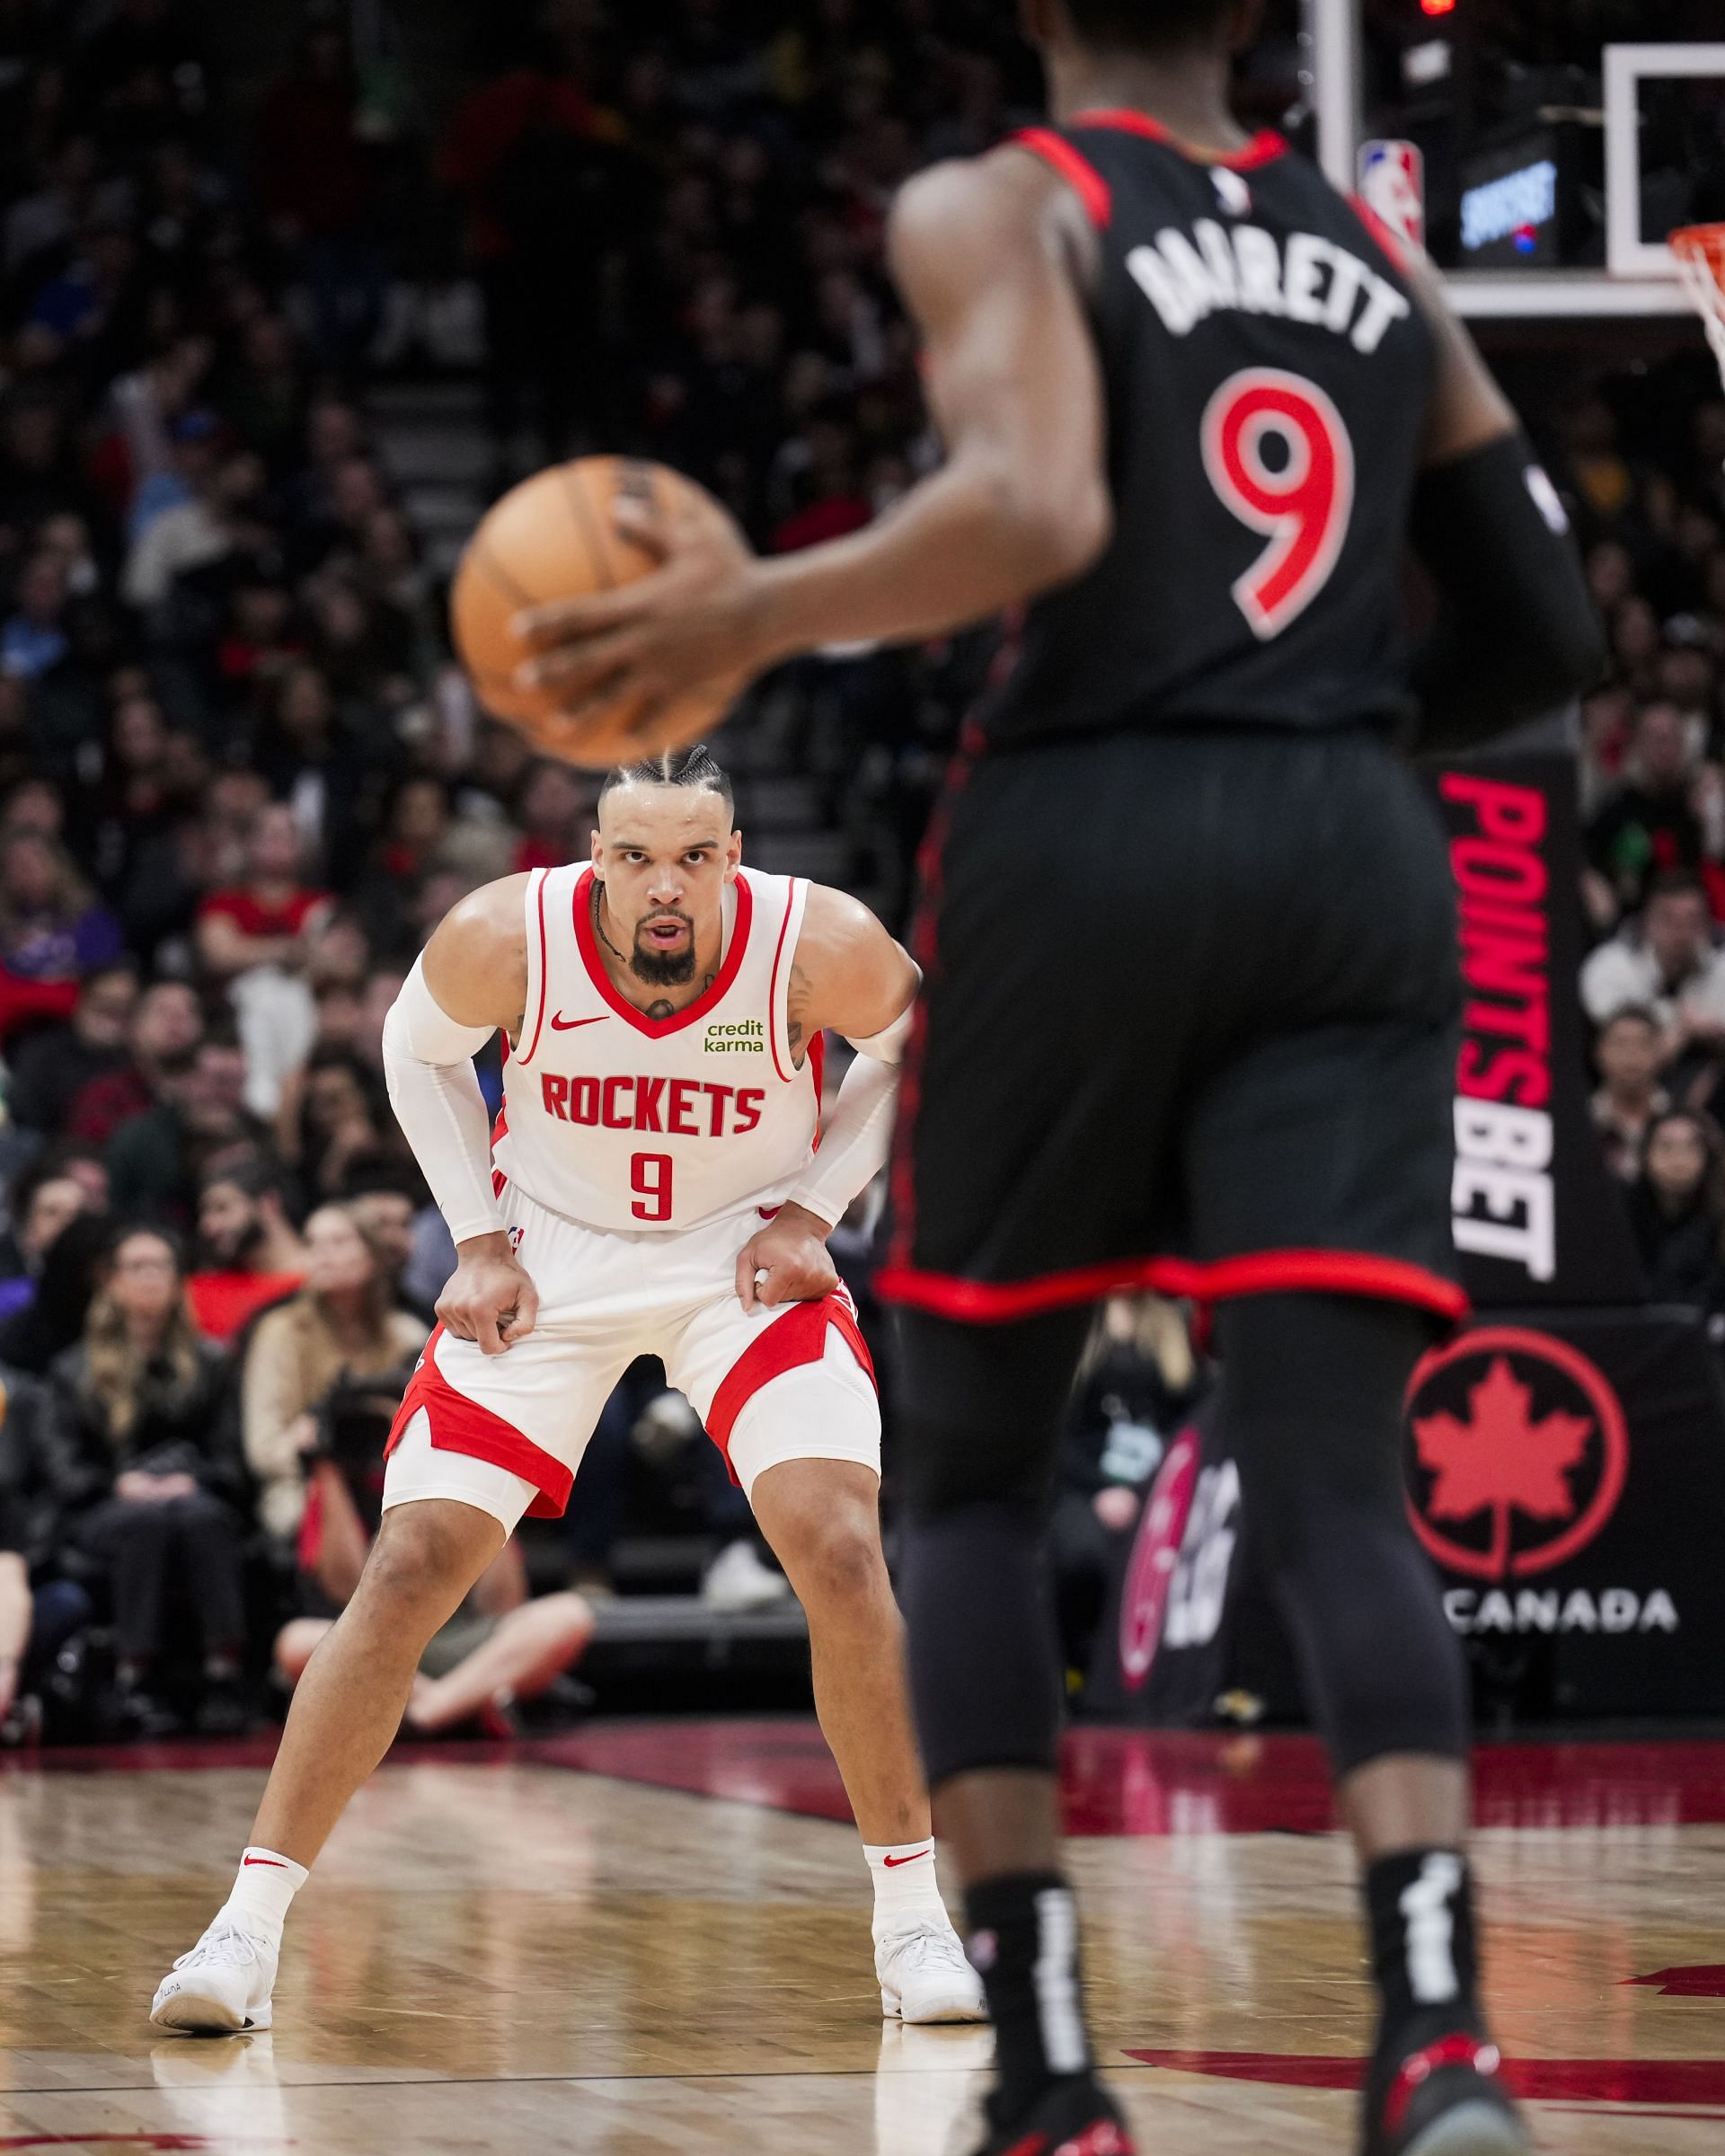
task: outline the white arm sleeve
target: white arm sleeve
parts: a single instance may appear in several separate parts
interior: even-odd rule
[[[472,1059],[497,1029],[458,1025],[438,1003],[424,978],[422,961],[417,961],[385,1020],[381,1040],[388,1094],[398,1120],[455,1241],[503,1230],[505,1224],[493,1191],[490,1120]]]
[[[841,1083],[817,1153],[789,1200],[835,1226],[889,1160],[898,1083],[898,1065],[910,1032],[915,1003],[874,1037],[851,1042],[857,1054]]]

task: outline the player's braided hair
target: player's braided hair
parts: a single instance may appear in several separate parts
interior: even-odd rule
[[[1200,42],[1220,36],[1233,14],[1238,0],[1063,0],[1065,10],[1081,40],[1098,47],[1123,50],[1151,50]]]
[[[705,744],[697,744],[615,768],[607,773],[600,791],[600,800],[616,788],[630,783],[666,785],[714,792],[721,798],[728,811],[735,811],[732,782]]]

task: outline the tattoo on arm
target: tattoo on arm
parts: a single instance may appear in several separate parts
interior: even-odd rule
[[[788,1043],[793,1060],[799,1060],[807,1030],[806,1014],[801,1008],[810,986],[807,971],[793,959],[787,995],[786,1028]]]

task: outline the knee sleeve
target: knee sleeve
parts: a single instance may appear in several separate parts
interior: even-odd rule
[[[1407,1519],[1403,1462],[1403,1401],[1410,1374],[1431,1337],[1421,1313],[1384,1301],[1292,1295],[1243,1299],[1217,1313],[1225,1427],[1241,1474],[1248,1534],[1288,1627],[1312,1710],[1340,1777],[1391,1753],[1464,1757],[1470,1739],[1465,1674],[1460,1649],[1443,1612],[1437,1580]]]
[[[1059,1717],[1060,1667],[1042,1552],[1043,1521],[1061,1427],[1086,1319],[1083,1312],[1004,1328],[973,1328],[913,1314],[903,1324],[901,1464],[907,1496],[899,1585],[908,1634],[912,1696],[926,1772],[935,1788],[956,1774],[990,1767],[1054,1768]]]

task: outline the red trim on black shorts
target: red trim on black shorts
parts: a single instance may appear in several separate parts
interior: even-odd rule
[[[447,1329],[440,1322],[432,1333],[392,1425],[385,1457],[398,1448],[414,1415],[426,1409],[432,1447],[485,1461],[535,1484],[539,1493],[527,1508],[531,1517],[561,1517],[567,1507],[575,1473],[501,1417],[456,1390],[438,1367],[435,1351]]]
[[[855,1318],[847,1290],[841,1287],[821,1300],[799,1303],[753,1339],[717,1388],[704,1427],[723,1456],[733,1482],[739,1481],[730,1458],[730,1443],[736,1420],[748,1401],[776,1376],[823,1359],[828,1327],[838,1330],[872,1383],[877,1382],[870,1352]]]
[[[589,866],[578,880],[571,906],[578,946],[590,980],[610,1009],[651,1038],[662,1038],[685,1028],[714,1009],[732,987],[743,960],[752,921],[753,897],[745,875],[740,870],[736,877],[737,906],[730,939],[720,969],[711,985],[690,1004],[663,1020],[652,1019],[621,994],[607,974],[594,934],[590,897],[595,877]]]
[[[964,1323],[1004,1323],[1125,1293],[1150,1291],[1206,1303],[1269,1293],[1316,1293],[1357,1295],[1404,1303],[1458,1321],[1469,1312],[1468,1299],[1460,1286],[1418,1264],[1368,1253],[1317,1250],[1256,1251],[1206,1263],[1165,1257],[1118,1259],[1012,1282],[981,1282],[893,1261],[874,1280],[879,1298]]]
[[[1075,190],[1091,223],[1099,229],[1106,228],[1111,220],[1111,191],[1106,180],[1075,147],[1050,129],[1038,127],[1022,129],[1010,138],[1013,144],[1031,152],[1055,171]]]
[[[1279,159],[1289,149],[1287,140],[1273,129],[1262,129],[1243,149],[1226,155],[1208,155],[1177,137],[1145,113],[1129,108],[1091,109],[1074,115],[1065,123],[1068,128],[1107,128],[1129,133],[1157,142],[1172,149],[1192,163],[1207,166],[1222,166],[1237,172],[1254,170]]]

